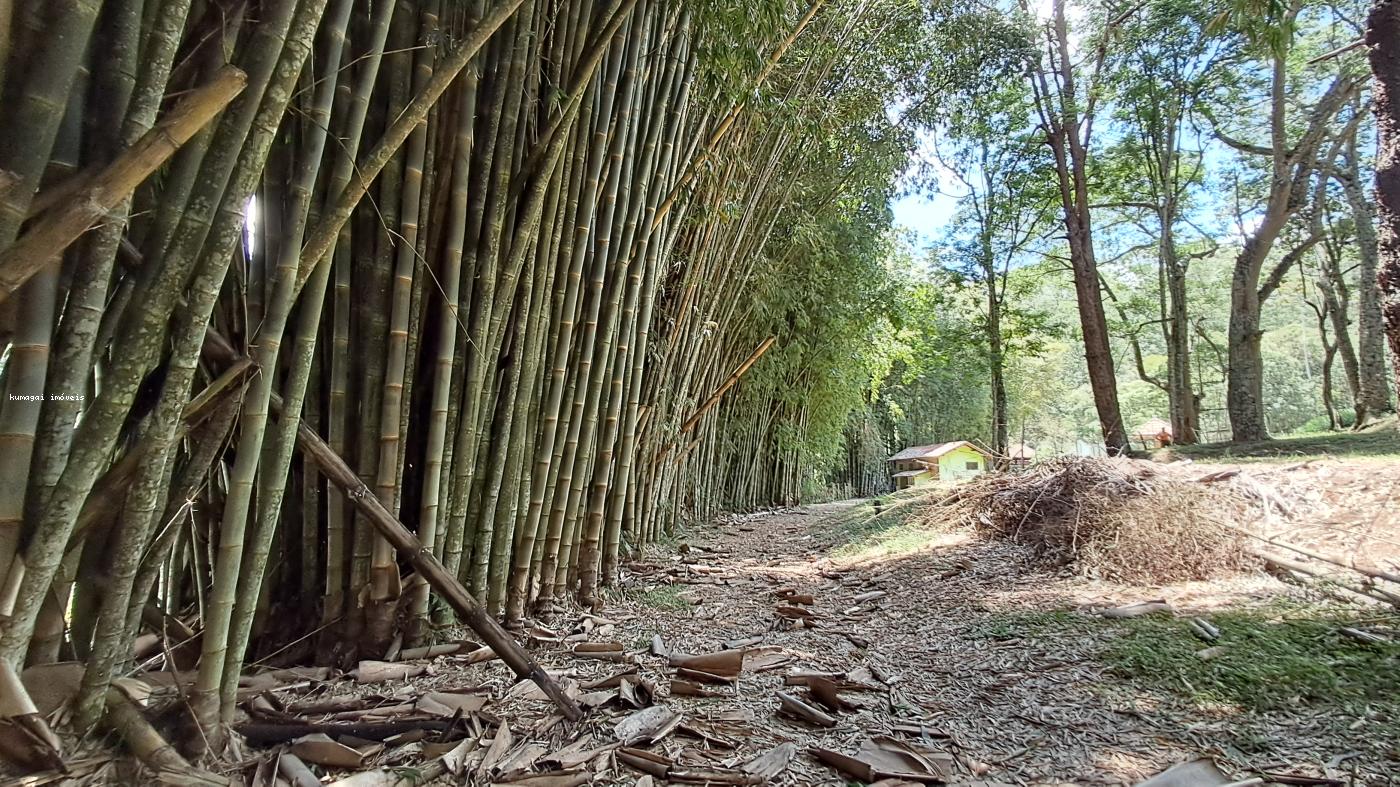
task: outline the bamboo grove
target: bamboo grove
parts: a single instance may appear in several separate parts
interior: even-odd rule
[[[0,655],[13,666],[76,658],[86,663],[78,718],[94,723],[110,681],[133,665],[133,644],[144,632],[181,633],[164,659],[195,674],[190,706],[207,742],[232,715],[238,676],[252,662],[342,664],[434,638],[453,615],[377,530],[365,510],[388,511],[508,627],[567,603],[598,606],[622,559],[661,534],[722,507],[793,500],[804,460],[792,437],[807,427],[806,393],[820,393],[823,346],[811,320],[848,320],[840,305],[879,296],[851,287],[838,266],[863,259],[888,219],[884,201],[910,140],[884,106],[916,69],[889,66],[891,52],[862,43],[920,22],[918,5],[882,0],[731,2],[727,0],[14,0],[0,4],[0,64],[6,110],[0,124],[0,268],[4,396],[0,409]],[[337,467],[359,480],[348,492],[327,481]]]

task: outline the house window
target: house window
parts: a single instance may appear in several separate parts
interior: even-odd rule
[[[979,470],[979,463],[976,461],[970,461],[966,463],[966,470]]]

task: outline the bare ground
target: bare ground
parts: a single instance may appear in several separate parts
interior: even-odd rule
[[[1328,778],[1313,784],[1384,785],[1400,783],[1400,702],[1331,702],[1325,692],[1302,693],[1266,709],[1206,698],[1192,684],[1197,649],[1184,623],[1193,616],[1220,621],[1243,609],[1271,622],[1314,613],[1323,596],[1257,572],[1209,581],[1150,587],[1124,585],[1035,564],[1028,549],[930,523],[866,529],[851,526],[861,500],[722,519],[627,564],[602,617],[569,610],[520,634],[533,655],[573,691],[599,706],[580,724],[565,723],[529,682],[518,682],[502,664],[466,650],[408,664],[411,674],[368,685],[323,674],[269,674],[266,696],[276,694],[279,709],[257,718],[303,721],[445,719],[452,713],[435,702],[480,697],[473,710],[451,721],[449,733],[393,739],[383,746],[345,738],[365,755],[361,768],[325,770],[332,777],[360,770],[347,784],[387,787],[456,756],[458,774],[433,783],[511,782],[532,787],[638,783],[641,773],[622,761],[616,742],[617,724],[637,712],[616,692],[616,676],[632,672],[654,690],[654,700],[683,715],[684,724],[647,747],[680,770],[736,766],[788,742],[798,753],[770,783],[780,785],[845,785],[853,780],[807,755],[813,745],[849,754],[870,737],[886,734],[952,757],[952,784],[1135,784],[1177,763],[1203,756],[1215,758],[1232,779],[1272,774]],[[1400,529],[1394,503],[1397,464],[1328,459],[1290,465],[1251,465],[1233,483],[1256,484],[1275,505],[1270,515],[1249,525],[1261,532],[1395,571],[1400,554]],[[1174,609],[1141,644],[1143,659],[1164,643],[1182,652],[1167,683],[1139,680],[1105,655],[1136,631],[1131,622],[1103,620],[1093,610],[1161,598]],[[859,706],[836,713],[835,727],[824,728],[778,715],[778,691],[807,696],[784,679],[800,670],[842,673],[872,690],[842,692]],[[702,654],[736,648],[750,650],[743,674],[707,699],[671,695],[675,669],[652,650]],[[82,769],[93,784],[141,781],[99,741],[86,741],[94,755]],[[225,771],[263,772],[277,750],[238,746]],[[1393,645],[1364,662],[1392,685],[1400,670]],[[584,658],[571,651],[583,642],[617,644],[608,658]],[[1180,463],[1172,471],[1195,477],[1231,469],[1226,466]],[[1399,617],[1375,606],[1376,624],[1393,639]],[[342,713],[310,712],[311,705],[359,698]],[[811,595],[811,604],[783,602],[781,591]],[[1337,641],[1336,626],[1324,622],[1324,637]]]
[[[843,715],[836,729],[824,731],[773,716],[779,674],[744,676],[733,700],[677,701],[696,710],[742,706],[754,713],[753,750],[787,740],[851,752],[858,740],[902,722],[925,723],[958,758],[962,778],[1029,784],[1134,784],[1177,762],[1204,755],[1215,757],[1240,779],[1259,771],[1331,778],[1357,784],[1390,784],[1400,765],[1390,727],[1363,713],[1353,718],[1302,703],[1284,712],[1259,713],[1227,705],[1207,706],[1121,678],[1102,663],[1100,652],[1113,633],[1086,610],[1152,599],[1167,599],[1180,617],[1261,604],[1301,592],[1261,573],[1161,587],[1129,587],[1035,567],[1022,547],[978,541],[965,532],[887,535],[854,550],[835,521],[854,501],[719,522],[671,556],[659,556],[630,577],[635,589],[609,611],[636,643],[660,632],[672,648],[703,653],[750,639],[799,654],[795,667],[840,672],[866,666],[893,685],[887,695],[872,696],[860,712]],[[1392,511],[1374,511],[1376,501],[1388,501],[1390,479],[1362,470],[1313,464],[1266,472],[1295,475],[1310,492],[1284,496],[1298,510],[1334,512],[1307,527],[1319,545],[1387,558],[1376,550],[1396,537]],[[815,627],[796,628],[774,611],[779,587],[815,595]],[[796,784],[837,784],[845,781],[812,760],[798,758],[791,773]],[[685,606],[669,603],[664,587],[679,581]],[[861,603],[860,596],[878,591],[886,595]]]

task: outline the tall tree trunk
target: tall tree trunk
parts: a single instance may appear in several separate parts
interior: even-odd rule
[[[1375,171],[1375,196],[1377,208],[1378,274],[1381,310],[1396,375],[1395,388],[1400,392],[1400,0],[1376,0],[1368,14],[1365,38],[1368,45],[1368,56],[1374,78],[1373,93],[1378,129],[1378,140]]]
[[[1395,412],[1385,364],[1385,327],[1381,306],[1381,293],[1377,278],[1379,264],[1377,229],[1372,207],[1361,180],[1354,131],[1348,142],[1346,161],[1347,169],[1342,184],[1353,221],[1358,259],[1357,272],[1357,354],[1360,386],[1356,403],[1356,427],[1360,428],[1368,418]]]
[[[1088,127],[1092,119],[1081,114],[1081,100],[1065,8],[1065,0],[1054,0],[1052,25],[1046,32],[1050,65],[1038,64],[1033,84],[1047,141],[1053,152],[1066,230],[1088,375],[1103,440],[1109,454],[1121,454],[1129,448],[1117,394],[1116,377],[1093,242],[1088,182]]]

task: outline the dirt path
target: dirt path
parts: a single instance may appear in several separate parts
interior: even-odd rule
[[[746,709],[741,751],[724,753],[732,763],[785,741],[851,752],[862,739],[910,722],[927,726],[931,746],[957,755],[961,779],[1026,784],[1134,784],[1177,762],[1203,755],[1215,756],[1244,779],[1248,768],[1338,778],[1354,784],[1390,784],[1388,774],[1400,772],[1400,753],[1378,735],[1374,720],[1300,706],[1286,713],[1259,713],[1225,705],[1209,707],[1145,688],[1112,672],[1099,655],[1114,634],[1108,623],[1079,609],[1167,597],[1179,614],[1207,614],[1226,605],[1249,607],[1291,592],[1266,576],[1156,588],[1132,588],[1034,569],[1019,546],[978,541],[965,533],[891,532],[856,538],[837,524],[854,501],[727,520],[628,569],[622,591],[607,607],[625,645],[640,648],[659,633],[671,649],[702,654],[733,646],[766,647],[792,655],[793,662],[771,672],[745,673],[732,697],[700,700],[673,697],[670,703],[699,718]],[[785,672],[794,668],[846,673],[864,667],[887,691],[853,694],[864,707],[842,715],[829,731],[774,716]],[[800,755],[782,779],[801,784],[844,784],[834,771]],[[812,624],[779,615],[776,591],[787,588],[814,596]],[[661,669],[661,659],[643,659],[643,673]],[[685,757],[687,742],[675,742],[671,754]]]

